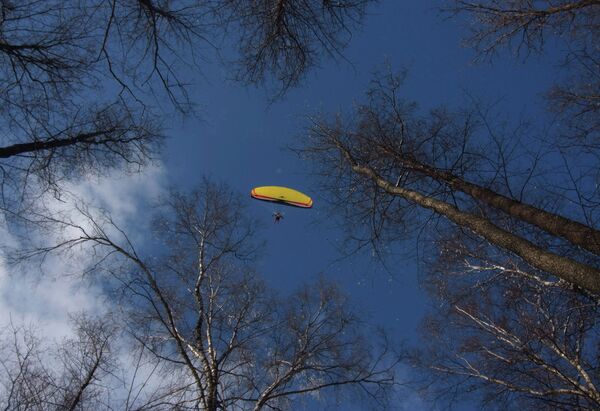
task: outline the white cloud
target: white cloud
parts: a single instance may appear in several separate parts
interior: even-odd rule
[[[4,258],[0,262],[0,327],[5,326],[11,317],[14,323],[36,324],[44,336],[56,338],[69,335],[69,314],[84,311],[94,314],[101,314],[107,310],[109,302],[105,300],[99,283],[83,282],[80,276],[70,274],[83,271],[90,262],[90,257],[83,254],[73,253],[67,257],[51,256],[44,261],[43,267],[32,265],[26,271],[10,272]],[[68,195],[62,197],[60,201],[48,196],[43,200],[48,211],[66,213],[72,221],[85,227],[89,226],[84,217],[72,210],[73,203],[80,200],[110,212],[115,222],[135,239],[144,239],[144,224],[148,219],[151,211],[148,205],[154,202],[164,190],[165,182],[165,170],[161,167],[152,167],[139,174],[123,175],[116,172],[104,177],[91,177],[67,185]],[[17,239],[6,230],[6,224],[0,224],[0,242],[4,245],[18,246]],[[42,239],[38,233],[30,233],[48,243],[58,240],[58,234],[49,233]],[[68,236],[76,231],[61,233]]]
[[[141,213],[146,216],[148,209],[147,205],[158,198],[164,191],[166,177],[164,167],[147,167],[143,173],[129,174],[124,175],[117,172],[105,177],[97,177],[89,178],[67,186],[68,191],[76,197],[84,199],[91,204],[109,211],[115,220],[123,221],[139,219]]]
[[[82,251],[65,256],[48,256],[42,265],[31,265],[25,270],[11,270],[4,257],[0,255],[0,329],[5,329],[10,320],[17,327],[33,327],[46,344],[73,336],[69,318],[71,314],[82,311],[92,315],[102,315],[108,311],[111,303],[103,293],[102,282],[83,281],[80,275],[73,274],[84,271],[92,260],[89,255]],[[58,201],[50,195],[43,199],[45,209],[52,213],[61,213],[75,223],[87,228],[89,223],[84,216],[73,211],[73,203],[81,201],[109,212],[114,221],[134,240],[144,241],[145,224],[149,219],[152,209],[149,205],[156,201],[164,191],[166,178],[164,167],[152,167],[139,174],[125,175],[114,173],[105,177],[94,177],[74,182],[66,186],[66,194]],[[121,382],[131,383],[135,371],[136,378],[134,386],[160,385],[159,375],[152,375],[153,366],[146,364],[136,371],[127,365],[123,370],[122,380],[103,382],[114,387],[113,398],[118,402],[127,396],[127,391]],[[42,240],[49,244],[63,237],[78,233],[74,230],[67,230],[60,233],[50,231],[44,234],[34,232],[28,233],[35,240]],[[9,232],[4,221],[0,221],[0,244],[19,249],[19,240]],[[118,357],[125,364],[132,364],[129,351],[123,346]]]
[[[14,323],[21,324],[34,324],[45,337],[58,338],[66,336],[71,333],[68,320],[69,314],[79,311],[84,311],[101,314],[105,309],[100,290],[96,287],[91,286],[85,287],[74,277],[63,277],[55,275],[45,275],[36,279],[32,274],[24,276],[20,273],[12,276],[7,270],[3,263],[0,267],[0,310],[2,314],[0,320],[0,327],[5,326],[11,318]]]

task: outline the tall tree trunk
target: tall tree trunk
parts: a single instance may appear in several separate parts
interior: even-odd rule
[[[91,145],[95,143],[94,139],[97,137],[109,134],[117,130],[115,129],[108,129],[90,133],[83,133],[73,137],[68,137],[60,139],[52,139],[27,143],[16,144],[4,147],[0,147],[0,158],[8,158],[13,156],[25,154],[39,151],[52,150],[59,148],[83,143]]]
[[[549,273],[592,293],[600,294],[600,270],[568,258],[554,254],[543,249],[523,238],[500,228],[485,218],[461,211],[452,205],[447,203],[411,190],[396,186],[379,176],[374,170],[369,167],[358,165],[344,148],[340,147],[350,162],[353,170],[358,173],[369,177],[381,188],[390,194],[402,197],[418,205],[432,210],[437,213],[446,217],[455,223],[468,229],[491,243],[515,254],[536,268]]]
[[[403,156],[397,156],[397,158],[405,167],[428,176],[437,181],[443,182],[452,188],[465,193],[476,199],[485,203],[490,206],[502,211],[515,218],[533,225],[555,236],[564,238],[573,244],[600,256],[600,232],[588,226],[561,216],[515,200],[476,184],[467,181],[449,172],[443,171]]]

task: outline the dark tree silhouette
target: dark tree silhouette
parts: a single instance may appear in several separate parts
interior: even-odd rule
[[[309,68],[317,64],[323,54],[335,57],[340,56],[343,49],[349,42],[353,31],[358,27],[364,16],[367,6],[375,2],[371,0],[314,1],[306,0],[262,0],[250,2],[242,0],[225,0],[216,2],[223,18],[234,23],[239,27],[240,61],[239,78],[249,83],[263,82],[267,78],[273,77],[279,84],[279,95],[289,88],[296,86]]]
[[[164,119],[153,106],[158,102],[165,112],[165,101],[185,114],[194,108],[187,94],[188,82],[183,72],[186,66],[200,71],[202,62],[209,57],[207,50],[220,51],[223,35],[240,32],[240,42],[230,42],[240,49],[240,70],[249,74],[241,76],[251,83],[261,83],[270,73],[281,84],[280,93],[296,85],[306,71],[317,63],[321,54],[336,54],[345,44],[350,28],[355,28],[362,18],[368,1],[317,2],[285,1],[239,2],[226,0],[203,2],[192,0],[121,0],[47,1],[0,1],[0,123],[3,131],[0,137],[0,184],[3,210],[19,215],[34,205],[44,191],[53,190],[59,196],[62,181],[83,172],[104,172],[107,168],[145,165],[155,157],[163,139],[162,127]]]
[[[544,53],[548,43],[554,44],[558,40],[563,57],[562,64],[566,73],[560,76],[556,84],[547,94],[551,110],[558,114],[560,119],[566,127],[562,127],[561,134],[568,139],[567,145],[573,145],[573,138],[578,145],[585,145],[596,153],[600,139],[600,123],[599,119],[600,103],[600,30],[600,2],[596,0],[562,1],[537,1],[523,0],[501,1],[495,0],[475,1],[451,0],[446,10],[454,14],[467,14],[475,23],[470,25],[472,32],[466,43],[474,47],[481,56],[492,56],[505,46],[519,53]]]

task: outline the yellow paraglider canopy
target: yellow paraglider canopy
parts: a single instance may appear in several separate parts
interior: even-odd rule
[[[287,205],[305,208],[311,208],[313,204],[313,200],[305,194],[291,188],[276,186],[263,186],[259,187],[253,188],[251,192],[251,197],[259,200],[275,202],[281,203]]]

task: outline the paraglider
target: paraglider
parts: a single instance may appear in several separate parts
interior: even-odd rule
[[[285,205],[306,208],[311,208],[313,204],[313,200],[305,194],[291,188],[276,186],[264,186],[252,189],[251,196],[256,199],[264,201],[276,202]]]
[[[264,186],[251,189],[251,197],[258,200],[272,202],[288,206],[304,208],[311,208],[313,204],[313,200],[307,195],[299,191],[290,188],[277,186]],[[276,224],[283,218],[283,214],[278,211],[273,213]]]

